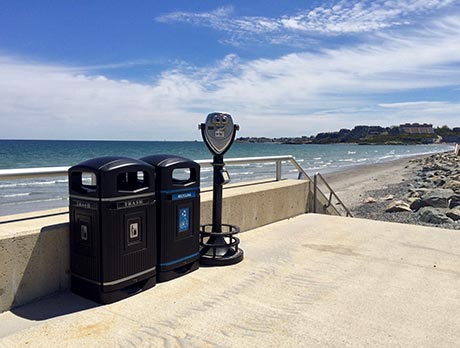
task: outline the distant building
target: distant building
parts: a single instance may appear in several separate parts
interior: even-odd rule
[[[385,131],[385,129],[383,127],[379,126],[370,126],[368,131],[368,135],[380,135],[384,133]]]
[[[414,134],[434,134],[434,131],[433,126],[434,125],[425,123],[423,124],[415,123],[409,124],[411,123],[407,123],[405,124],[401,124],[399,127],[401,133]]]

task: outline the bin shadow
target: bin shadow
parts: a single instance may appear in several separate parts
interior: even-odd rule
[[[57,293],[51,296],[23,306],[17,307],[11,310],[11,312],[20,317],[31,320],[38,321],[45,320],[93,308],[97,307],[102,305],[77,295],[69,291],[64,292]]]
[[[23,253],[19,261],[24,260],[23,264],[17,264],[23,271],[12,302],[10,312],[22,318],[39,321],[48,319],[96,307],[100,305],[70,292],[70,267],[68,222],[45,226],[36,234],[30,234],[18,237],[12,242],[11,253]]]

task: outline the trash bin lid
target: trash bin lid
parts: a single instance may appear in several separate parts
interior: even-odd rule
[[[106,156],[90,159],[74,166],[69,169],[69,194],[81,194],[103,198],[119,197],[137,195],[141,193],[145,193],[154,192],[154,182],[155,170],[153,166],[143,161],[126,157],[114,156]],[[96,179],[96,183],[89,186],[83,183],[82,176],[83,173],[94,173]]]
[[[138,166],[136,165],[146,166],[146,163],[142,161],[126,157],[114,156],[104,156],[90,159],[82,162],[68,169],[74,171],[76,170],[85,169],[93,171],[109,171],[123,167],[130,166]]]

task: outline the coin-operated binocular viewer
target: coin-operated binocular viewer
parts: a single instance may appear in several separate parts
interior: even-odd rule
[[[239,248],[239,240],[235,235],[240,232],[239,227],[231,224],[222,224],[222,197],[223,185],[230,182],[230,177],[224,166],[223,156],[229,149],[233,143],[239,126],[233,123],[231,115],[224,113],[212,113],[207,116],[205,123],[199,125],[205,144],[213,155],[213,195],[212,224],[204,224],[200,226],[200,233],[201,255],[200,263],[204,265],[212,265],[221,266],[234,264],[243,260],[244,254],[243,250]]]

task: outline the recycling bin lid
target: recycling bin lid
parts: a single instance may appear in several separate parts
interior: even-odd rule
[[[196,167],[200,165],[192,160],[187,158],[175,155],[165,154],[159,154],[157,155],[152,155],[141,158],[141,160],[150,164],[156,167],[165,168],[173,166],[180,164],[186,164],[191,167]]]
[[[194,188],[199,189],[200,181],[200,165],[196,162],[190,159],[176,155],[164,154],[157,155],[151,155],[140,159],[152,165],[156,171],[156,185],[157,191],[187,188]]]

